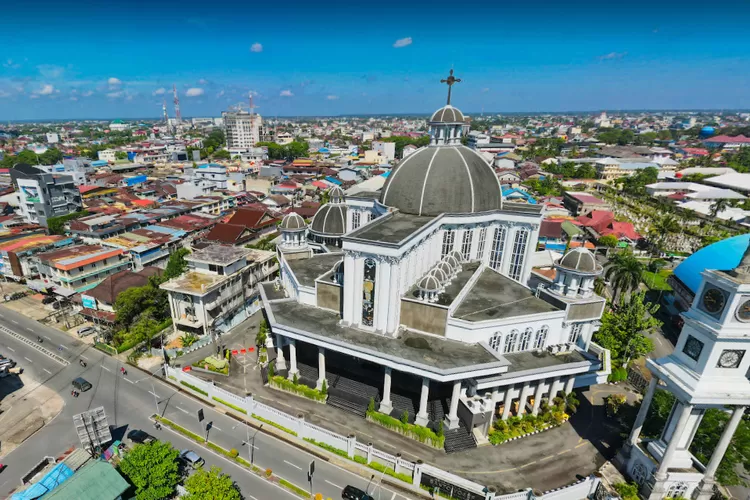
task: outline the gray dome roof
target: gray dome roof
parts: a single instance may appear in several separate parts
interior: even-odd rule
[[[464,123],[464,116],[460,110],[450,105],[447,105],[434,112],[429,122],[436,123]]]
[[[421,279],[417,285],[419,289],[429,292],[435,292],[440,291],[441,285],[436,277],[429,274]]]
[[[450,265],[452,269],[456,272],[460,269],[461,265],[461,261],[459,260],[457,256],[453,255],[453,253],[452,253],[448,255],[442,260]]]
[[[300,230],[306,228],[306,224],[303,218],[299,214],[292,212],[285,215],[280,223],[279,228],[283,230]]]
[[[330,188],[328,192],[330,201],[334,203],[340,203],[344,201],[344,191],[337,185]]]
[[[449,257],[453,257],[459,264],[464,261],[463,260],[463,256],[459,251],[455,250],[453,250],[446,256],[446,260]]]
[[[596,273],[601,271],[601,266],[598,265],[593,254],[584,248],[576,248],[568,251],[558,262],[558,266],[562,267],[569,270],[585,273]]]
[[[433,276],[441,283],[446,282],[450,277],[450,275],[445,272],[443,268],[436,267],[431,270],[428,274],[428,275]]]
[[[443,271],[449,279],[454,273],[454,268],[448,262],[442,261],[436,265],[435,269],[439,269]]]
[[[405,159],[391,172],[381,192],[380,201],[383,205],[397,208],[403,213],[428,216],[434,216],[444,213],[466,213],[483,212],[501,208],[502,200],[500,185],[493,169],[477,152],[464,146],[457,145],[420,148]]]
[[[342,235],[346,232],[347,206],[343,204],[328,203],[320,207],[314,217],[310,227],[313,232],[325,236],[338,236]]]

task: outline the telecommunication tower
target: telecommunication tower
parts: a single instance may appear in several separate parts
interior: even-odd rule
[[[174,105],[176,122],[179,125],[181,122],[181,114],[179,104],[179,100],[176,88],[176,85],[173,84]]]

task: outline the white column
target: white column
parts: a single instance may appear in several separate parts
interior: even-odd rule
[[[658,381],[658,377],[652,377],[646,392],[642,400],[640,408],[630,434],[628,439],[626,445],[630,447],[635,446],[637,443],[651,403]]]
[[[460,399],[461,387],[461,382],[462,381],[458,380],[454,382],[451,398],[449,413],[445,420],[444,424],[447,429],[453,429],[457,428],[459,424],[457,414],[458,404]]]
[[[299,373],[297,365],[296,348],[296,340],[291,338],[289,342],[290,358],[290,366],[288,376],[290,380],[294,377],[294,375]]]
[[[390,395],[391,391],[391,373],[392,371],[390,367],[384,367],[384,377],[383,394],[380,405],[378,411],[385,414],[389,414],[392,410],[392,404]]]
[[[280,370],[286,370],[287,367],[286,364],[283,351],[283,337],[277,333],[276,338],[277,336],[276,348],[277,356],[275,366],[277,371]]]
[[[563,385],[559,377],[555,377],[557,378],[554,378],[551,385],[549,398],[549,402],[551,405],[553,400],[557,395],[560,390],[561,390]]]
[[[427,405],[429,393],[429,386],[430,380],[423,376],[422,383],[420,401],[420,405],[419,410],[416,416],[415,425],[426,426],[428,422]]]
[[[668,470],[678,446],[679,438],[684,431],[693,408],[693,405],[677,402],[680,407],[673,415],[673,418],[678,418],[677,424],[667,447],[655,476],[657,481],[662,481],[666,479]]]
[[[318,347],[318,352],[319,374],[317,382],[317,388],[319,391],[322,387],[323,382],[326,378],[325,350],[326,349],[322,347]]]
[[[572,375],[570,375],[567,380],[564,387],[564,394],[566,395],[572,393],[573,391],[575,377]]]
[[[386,330],[390,297],[391,293],[391,265],[387,259],[380,259],[377,263],[378,267],[376,275],[375,288],[375,312],[373,326],[375,330],[384,332]]]
[[[343,322],[350,324],[354,322],[354,305],[356,292],[355,291],[355,261],[354,257],[347,253],[344,258],[344,283],[342,292],[344,295],[343,318]]]
[[[518,416],[522,415],[526,413],[526,404],[529,396],[531,392],[531,388],[527,381],[523,386],[521,390],[519,401]]]
[[[502,417],[502,420],[506,420],[509,418],[511,409],[513,389],[513,385],[511,385],[506,387],[505,392],[504,405]]]
[[[700,486],[700,492],[697,500],[710,500],[713,495],[713,487],[715,483],[715,474],[727,450],[731,440],[740,422],[745,411],[746,407],[742,406],[738,406],[734,410],[730,419],[723,431],[719,442],[716,447],[704,472],[704,476]]]
[[[391,284],[388,295],[389,305],[387,317],[387,322],[385,326],[387,334],[395,332],[398,327],[400,320],[400,294],[392,292],[400,289],[401,285],[400,279],[401,275],[400,269],[401,265],[401,261],[390,265],[391,277]]]
[[[534,395],[534,402],[532,408],[532,415],[536,416],[538,414],[541,402],[542,396],[543,398],[544,379],[538,381]]]

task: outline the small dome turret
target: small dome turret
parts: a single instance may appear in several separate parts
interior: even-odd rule
[[[307,225],[303,218],[298,214],[294,212],[290,212],[284,216],[278,228],[283,231],[286,230],[294,231],[297,230],[303,230],[307,228]]]
[[[571,271],[588,274],[596,274],[601,272],[601,266],[597,263],[593,254],[585,248],[576,248],[568,251],[557,263],[558,266]]]

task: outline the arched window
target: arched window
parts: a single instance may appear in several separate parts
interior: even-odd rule
[[[647,472],[646,467],[641,463],[639,463],[634,466],[632,473],[632,476],[635,482],[640,486],[646,482],[647,478]]]
[[[547,325],[543,325],[536,333],[534,344],[534,349],[543,349],[546,343],[547,335],[549,329]]]
[[[441,258],[442,258],[449,254],[453,249],[455,233],[454,230],[448,229],[443,232],[443,241],[441,254]]]
[[[490,267],[495,270],[499,271],[502,264],[506,235],[506,227],[499,227],[495,230],[490,257]]]
[[[511,353],[515,351],[516,343],[518,336],[518,330],[513,329],[508,335],[505,339],[504,347],[503,352],[506,353]]]
[[[671,498],[684,497],[687,495],[688,485],[684,482],[678,482],[671,485],[668,490],[667,497]]]
[[[494,350],[499,351],[502,335],[500,332],[496,332],[490,339],[488,343],[490,347]]]
[[[361,213],[358,211],[353,211],[352,216],[352,229],[355,230],[360,227],[361,223]]]
[[[362,293],[362,323],[366,326],[373,326],[374,315],[375,293],[376,263],[371,257],[364,260],[364,275]]]
[[[461,254],[463,262],[468,262],[470,259],[472,238],[473,234],[471,229],[465,229],[463,233],[462,240]]]
[[[479,260],[483,260],[483,257],[485,245],[487,229],[485,226],[480,229],[478,242],[477,253],[476,258]]]
[[[523,268],[525,257],[529,236],[529,230],[525,229],[520,229],[516,231],[513,245],[509,271],[509,277],[514,280],[519,280],[523,272]]]
[[[520,351],[524,351],[528,350],[531,340],[533,332],[532,328],[527,328],[523,333],[520,338],[518,349]]]
[[[568,340],[569,343],[577,343],[583,328],[583,323],[574,323],[571,328]]]

